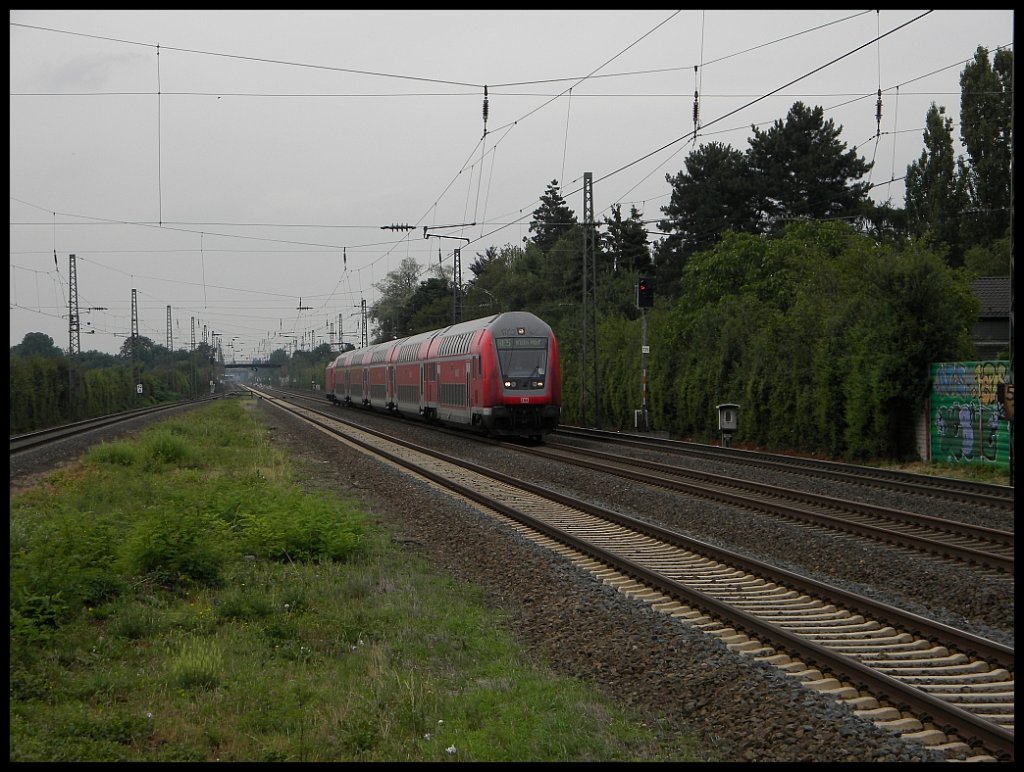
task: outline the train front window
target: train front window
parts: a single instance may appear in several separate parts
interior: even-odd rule
[[[494,339],[505,388],[544,388],[547,365],[547,339],[543,337],[512,337]]]

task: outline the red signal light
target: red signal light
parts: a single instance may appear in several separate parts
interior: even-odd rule
[[[653,288],[649,277],[642,277],[638,280],[636,304],[638,308],[648,308],[653,307]]]

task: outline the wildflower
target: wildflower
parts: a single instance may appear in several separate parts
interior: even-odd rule
[[[439,719],[437,723],[438,723],[439,726],[444,724],[444,720],[443,719]]]
[[[432,736],[431,733],[426,733],[423,738],[425,741],[429,741],[430,740]]]
[[[457,751],[456,747],[453,745],[446,748],[446,752],[449,754],[455,754]]]

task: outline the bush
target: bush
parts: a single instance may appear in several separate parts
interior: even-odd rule
[[[223,522],[216,518],[197,513],[174,513],[159,510],[138,521],[123,543],[120,558],[123,567],[130,574],[147,575],[159,584],[169,588],[180,588],[192,585],[219,586],[223,568],[233,552],[229,531]]]
[[[144,451],[150,460],[158,467],[163,464],[168,464],[182,468],[199,468],[201,464],[196,453],[188,442],[177,434],[165,430],[151,433],[145,440]]]
[[[241,512],[234,521],[242,531],[246,552],[274,560],[301,562],[348,561],[364,550],[364,524],[361,517],[347,511],[337,503],[321,496],[311,495],[303,496],[291,491],[273,493],[267,490],[267,500],[260,501],[260,512]]]

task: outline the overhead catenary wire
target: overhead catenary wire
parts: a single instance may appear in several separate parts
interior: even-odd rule
[[[793,38],[824,27],[840,23],[847,19],[852,18],[860,14],[856,14],[853,16],[849,16],[842,19],[837,19],[836,22],[830,23],[813,28],[811,30],[803,31],[794,35],[788,36],[775,40],[769,42],[752,48],[746,49],[744,51],[736,52],[735,54],[731,54],[727,56],[720,57],[720,58],[713,61],[720,61],[730,57],[747,51],[756,50],[759,48],[776,43],[777,42]],[[379,75],[391,77],[399,77],[392,74],[388,74],[372,73],[369,71],[350,71],[355,72],[374,75]],[[623,50],[627,50],[645,37],[654,31],[652,30],[646,34],[625,49]],[[592,78],[597,77],[596,71],[588,76],[585,76],[585,78]],[[255,57],[240,57],[242,58],[258,60],[270,60],[266,59],[259,59]],[[665,24],[673,16],[670,16],[669,19],[665,19],[663,23],[654,28],[655,29]],[[553,82],[557,80],[566,80],[564,79],[549,79],[544,82]],[[519,83],[535,83],[543,81],[532,81],[528,82],[521,82]],[[617,54],[607,61],[610,61],[622,53],[623,51],[621,51],[620,54]],[[170,50],[172,48],[164,45],[165,49]],[[56,32],[68,32],[64,31],[50,30]],[[51,29],[49,28],[33,28],[36,29]],[[505,85],[520,85],[518,84],[502,84]],[[419,78],[415,78],[415,80],[423,80]],[[97,36],[85,36],[88,37],[99,37]],[[341,71],[346,71],[343,67]],[[191,50],[189,49],[179,49],[182,50]],[[584,79],[578,79],[578,82],[582,80]],[[295,62],[286,62],[289,63],[297,63]],[[650,72],[648,71],[641,71],[644,72]],[[130,40],[125,42],[131,42]],[[518,124],[518,121],[514,122]],[[564,171],[562,176],[564,177]],[[226,235],[225,233],[220,235]],[[190,51],[193,52],[198,52],[196,51]],[[71,32],[67,34],[72,34]],[[708,63],[713,63],[712,61]],[[311,67],[316,67],[315,65]],[[521,118],[518,120],[522,120]]]
[[[491,155],[491,170],[492,176],[494,171],[494,153],[497,147],[496,142],[489,151],[485,144],[481,144],[480,157],[479,161],[480,165],[480,169],[475,169],[475,162],[470,169],[479,173],[477,189],[477,204],[479,205],[481,183],[484,171],[483,166],[483,160],[487,155]],[[263,240],[271,242],[275,242],[285,244],[304,244],[315,245],[315,242],[290,242],[286,240],[269,239],[258,237],[241,236],[237,234],[210,234],[213,235],[220,235],[229,238],[245,238]],[[699,113],[695,118],[695,127],[693,137],[695,141],[699,129],[703,129],[699,121]],[[161,206],[157,222],[158,225],[165,225],[162,218],[162,204]],[[613,77],[617,74],[612,73],[602,75],[595,74],[590,77]],[[252,57],[240,57],[244,59],[250,59],[258,61],[274,61],[272,60],[259,60]],[[284,227],[302,227],[297,224],[293,226],[289,224],[278,224]],[[369,73],[383,75],[389,77],[397,77],[392,74],[382,73]],[[322,245],[325,249],[336,248],[337,245],[331,245]],[[522,215],[518,220],[514,220],[512,224],[517,224],[521,222],[523,218]],[[500,84],[496,87],[506,86],[521,85],[519,84]],[[485,127],[483,140],[487,136],[486,119],[485,117]],[[164,93],[158,86],[158,99]],[[482,240],[487,234],[481,232],[480,236],[477,240]],[[324,227],[361,227],[359,226],[321,226]],[[562,175],[564,183],[564,167],[565,159],[563,153],[563,171]],[[482,220],[485,218],[478,218],[475,212],[473,220]],[[217,251],[215,250],[204,250],[201,248],[202,255],[205,256],[205,251]],[[880,125],[875,136],[880,136]],[[695,91],[695,97],[700,90],[699,86]],[[607,179],[609,175],[599,178],[602,180]],[[554,79],[544,82],[556,82]],[[572,93],[570,90],[569,99],[571,100]],[[172,50],[171,48],[165,47],[166,50]],[[409,248],[408,242],[406,241],[406,247]],[[895,163],[895,150],[894,152],[894,165]],[[469,156],[473,158],[473,152]],[[54,213],[54,219],[56,219],[56,213]],[[568,133],[568,123],[567,125],[567,135]],[[483,230],[484,225],[480,226]],[[706,98],[708,95],[702,95]],[[56,253],[56,247],[53,252]],[[159,49],[157,54],[159,57]],[[343,270],[347,270],[346,266]],[[474,152],[477,150],[474,147]],[[394,245],[394,242],[389,243]],[[702,68],[701,73],[704,72]],[[455,178],[452,179],[453,183]],[[493,234],[495,231],[491,231]]]

